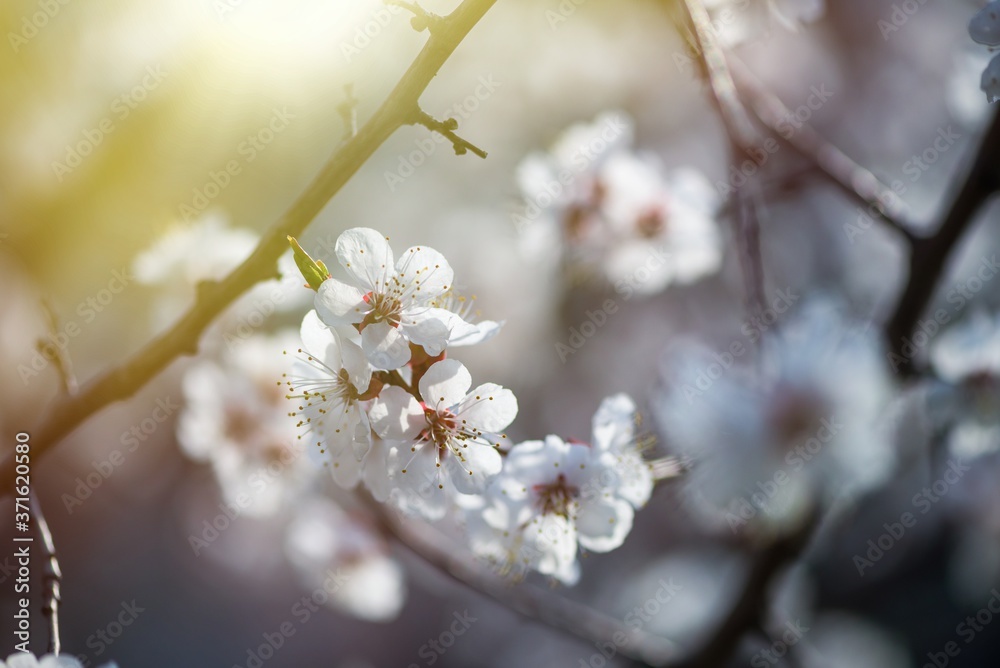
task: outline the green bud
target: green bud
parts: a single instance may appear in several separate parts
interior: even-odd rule
[[[330,276],[328,269],[322,260],[317,261],[307,254],[294,237],[288,236],[287,238],[293,251],[294,260],[297,266],[309,287],[314,290],[318,290],[320,285]]]

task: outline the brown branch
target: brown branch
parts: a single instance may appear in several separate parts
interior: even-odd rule
[[[452,13],[435,24],[425,45],[385,101],[356,135],[347,140],[290,208],[266,233],[254,252],[223,280],[200,283],[195,303],[171,329],[154,339],[124,363],[87,382],[78,394],[59,398],[49,410],[33,440],[33,446],[38,455],[44,454],[81,423],[109,404],[129,397],[180,355],[196,353],[201,332],[224,308],[274,269],[278,258],[287,248],[287,237],[299,234],[388,137],[403,125],[413,124],[419,112],[419,97],[463,39],[497,0],[465,0]],[[0,483],[5,491],[11,489],[14,475],[14,460],[12,452],[0,465]]]
[[[657,664],[669,659],[676,652],[674,644],[661,636],[633,628],[584,604],[561,596],[527,583],[518,583],[478,567],[475,557],[463,549],[449,544],[446,538],[432,528],[420,523],[404,522],[389,507],[374,500],[364,491],[355,495],[371,512],[384,532],[444,575],[478,593],[498,602],[521,616],[590,643],[606,643],[623,636],[627,641],[614,643],[619,654],[643,663]]]
[[[416,123],[422,125],[433,132],[437,132],[446,138],[452,143],[454,151],[456,155],[463,155],[470,151],[479,157],[485,159],[487,155],[486,151],[471,143],[459,136],[454,132],[458,126],[457,120],[453,118],[449,118],[443,121],[439,121],[422,110],[418,112]]]
[[[1000,151],[1000,115],[995,112],[993,118],[981,142],[971,166],[962,178],[961,185],[935,234],[928,238],[917,239],[912,248],[909,265],[909,278],[895,310],[886,327],[887,342],[897,361],[894,365],[902,375],[908,376],[917,372],[915,361],[902,353],[905,338],[909,337],[932,296],[954,248],[982,206],[1000,187],[1000,164],[996,161]]]
[[[867,205],[875,216],[901,234],[912,244],[915,238],[901,216],[901,212],[888,204],[898,200],[898,195],[888,186],[882,183],[872,172],[861,166],[809,125],[803,124],[792,133],[783,131],[782,123],[793,114],[778,97],[766,89],[753,72],[739,59],[734,57],[729,62],[738,89],[749,98],[751,108],[761,123],[813,164],[821,173],[847,194]]]

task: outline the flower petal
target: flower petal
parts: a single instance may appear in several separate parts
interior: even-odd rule
[[[419,388],[421,396],[427,405],[436,410],[450,408],[460,403],[465,397],[471,385],[471,376],[466,367],[456,360],[452,359],[445,359],[432,365],[420,379]]]
[[[442,254],[434,249],[422,246],[407,248],[396,263],[396,270],[399,279],[404,285],[409,286],[413,297],[421,301],[442,295],[452,287],[454,273],[448,262]]]
[[[341,265],[354,279],[358,285],[368,291],[382,292],[394,273],[393,264],[393,254],[386,238],[381,233],[369,228],[352,228],[342,233],[336,243],[335,253]]]
[[[313,357],[317,358],[330,368],[336,371],[341,367],[341,357],[339,339],[335,331],[323,322],[315,310],[310,310],[305,316],[301,324],[300,331],[304,350]]]
[[[418,345],[423,346],[427,353],[432,356],[439,355],[447,346],[451,332],[446,315],[449,312],[436,308],[420,308],[417,315],[405,313],[400,328],[409,340]]]
[[[410,359],[410,349],[408,343],[398,329],[385,322],[368,324],[362,331],[362,347],[372,366],[378,369],[391,370],[396,369],[406,364]]]
[[[382,438],[409,442],[415,440],[426,423],[423,411],[416,399],[402,388],[393,386],[383,388],[369,412],[369,418],[377,435]]]
[[[517,400],[513,393],[499,385],[491,383],[486,383],[478,387],[466,397],[458,407],[456,411],[470,426],[486,432],[500,432],[512,423],[516,417],[518,410]]]
[[[490,480],[501,471],[503,463],[499,452],[493,447],[473,442],[464,442],[457,450],[450,450],[442,457],[442,464],[454,484],[457,491],[463,494],[481,494],[485,491]]]
[[[594,552],[607,552],[621,546],[632,527],[634,515],[633,507],[623,499],[595,497],[582,503],[575,518],[579,542],[581,546]]]
[[[364,301],[364,294],[357,288],[332,278],[322,282],[314,300],[314,305],[321,320],[331,326],[360,323],[370,309],[369,305]]]

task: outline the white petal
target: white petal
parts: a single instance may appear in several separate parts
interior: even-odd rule
[[[487,383],[479,386],[464,399],[457,409],[457,413],[471,426],[490,433],[500,432],[512,423],[516,417],[518,410],[517,400],[513,393],[499,385],[491,383]]]
[[[300,329],[300,333],[304,350],[311,356],[319,359],[330,368],[336,371],[341,367],[341,358],[339,338],[335,332],[321,320],[315,310],[311,310],[304,316]]]
[[[434,356],[439,355],[447,346],[451,331],[447,321],[447,310],[435,308],[421,308],[417,311],[404,313],[400,328],[408,339],[414,343],[423,347],[429,355]]]
[[[400,281],[405,285],[412,286],[413,297],[421,300],[436,297],[451,289],[454,276],[454,272],[442,254],[431,248],[418,246],[409,248],[402,254],[397,263],[396,270]]]
[[[459,453],[452,451],[447,452],[443,458],[442,464],[448,473],[458,492],[465,494],[481,494],[485,492],[489,481],[501,471],[503,465],[502,458],[497,450],[493,447],[473,442],[466,442],[463,447],[459,446]]]
[[[381,233],[369,228],[352,228],[342,233],[336,243],[335,253],[340,263],[359,285],[369,291],[381,292],[387,282],[387,278],[393,275],[393,255],[387,240]]]
[[[384,387],[369,412],[369,418],[378,437],[392,440],[411,441],[415,439],[426,424],[423,410],[415,398],[403,389],[395,386]]]
[[[377,501],[384,502],[388,499],[392,488],[388,460],[389,446],[385,441],[377,440],[372,445],[365,459],[363,467],[363,478],[365,485]]]
[[[594,498],[582,504],[575,519],[578,532],[578,539],[581,546],[594,552],[607,552],[621,546],[632,527],[634,512],[632,506],[624,500],[612,498]]]
[[[409,345],[398,329],[385,322],[379,322],[365,326],[362,332],[362,346],[372,366],[378,369],[391,370],[396,369],[406,364],[410,359],[411,355]]]
[[[331,278],[323,282],[316,294],[314,304],[320,318],[325,323],[331,326],[360,323],[370,308],[364,300],[364,294],[357,288]]]
[[[468,346],[480,344],[490,340],[500,331],[505,322],[488,321],[484,321],[471,325],[463,321],[464,326],[453,327],[448,341],[448,346]]]
[[[432,365],[420,379],[419,388],[421,396],[426,404],[430,407],[437,410],[449,408],[458,404],[464,399],[471,385],[471,376],[466,367],[456,360],[452,359],[445,359]]]
[[[395,487],[390,494],[390,501],[404,512],[417,514],[430,520],[441,519],[451,504],[451,496],[453,487],[447,479],[442,468],[437,465],[436,447],[432,444],[416,445],[416,450],[409,444],[398,443],[390,452],[389,465]]]
[[[372,369],[363,350],[360,346],[350,341],[341,339],[341,361],[343,368],[347,370],[351,384],[362,394],[366,391],[371,381]]]

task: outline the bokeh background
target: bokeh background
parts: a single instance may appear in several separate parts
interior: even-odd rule
[[[338,147],[348,129],[338,108],[351,84],[361,122],[379,105],[425,41],[400,14],[369,0],[72,0],[64,3],[6,0],[0,12],[0,337],[4,444],[18,431],[32,431],[60,387],[52,364],[26,380],[20,372],[47,331],[46,301],[62,323],[80,324],[67,349],[81,381],[124,359],[169,322],[159,306],[163,289],[134,280],[91,316],[85,304],[165,233],[208,216],[259,233],[277,219]],[[693,164],[714,182],[728,175],[727,140],[664,2],[500,0],[450,59],[422,97],[424,109],[443,116],[487,79],[496,85],[460,123],[460,134],[489,151],[488,160],[456,155],[443,143],[400,184],[386,179],[430,132],[406,127],[388,140],[307,229],[301,243],[332,264],[331,239],[348,226],[372,226],[390,235],[398,249],[421,242],[444,252],[486,316],[507,321],[497,339],[459,354],[475,377],[514,389],[521,408],[511,438],[522,439],[552,432],[584,438],[601,397],[625,390],[651,415],[668,342],[689,333],[721,350],[744,335],[743,279],[730,239],[722,272],[695,284],[622,303],[620,312],[564,364],[554,348],[609,293],[570,281],[523,254],[511,216],[519,201],[515,167],[531,152],[546,148],[565,127],[620,108],[635,120],[635,147],[655,154],[669,167]],[[246,666],[247,650],[291,618],[291,607],[307,592],[281,549],[288,517],[239,518],[204,553],[193,555],[187,538],[221,503],[212,471],[181,454],[172,415],[82,505],[69,512],[61,499],[166,397],[181,401],[180,381],[192,360],[182,358],[132,398],[99,412],[35,467],[33,475],[63,562],[63,647],[96,665],[113,658],[121,667]],[[909,220],[933,226],[991,113],[977,84],[986,57],[965,32],[975,2],[925,3],[892,33],[879,29],[895,7],[889,0],[829,0],[824,18],[795,32],[752,15],[755,27],[735,51],[791,107],[803,104],[812,87],[824,84],[835,93],[808,121],[885,182],[904,181]],[[985,604],[1000,579],[994,558],[958,559],[955,554],[994,555],[997,541],[958,539],[972,520],[962,504],[975,490],[956,489],[871,575],[859,578],[850,558],[907,502],[919,478],[903,478],[855,513],[782,582],[781,599],[815,630],[807,638],[832,665],[921,666],[952,638],[956,624]],[[395,550],[406,570],[407,600],[395,621],[371,624],[327,609],[315,615],[264,666],[357,668],[427,664],[418,649],[441,633],[456,611],[469,611],[478,621],[436,663],[443,666],[578,666],[596,650],[529,622],[454,584],[403,550]],[[857,217],[857,206],[786,150],[768,166],[762,242],[768,289],[840,293],[856,312],[884,321],[905,278],[905,248],[878,226],[852,244],[842,226]],[[699,533],[672,487],[659,488],[622,549],[585,559],[582,583],[556,592],[622,615],[668,574],[686,583],[685,596],[656,617],[652,630],[693,643],[731,599],[747,561],[738,549]],[[997,249],[996,207],[989,207],[964,241],[941,285],[952,285]],[[961,137],[913,182],[904,165],[948,127]],[[995,666],[1000,643],[989,628],[947,665]],[[134,600],[144,612],[99,656],[92,638]],[[233,160],[240,172],[202,208],[197,193]],[[296,326],[307,306],[282,310],[263,329]],[[9,575],[1,574],[3,629],[14,605]],[[23,25],[45,5],[52,13],[33,37]],[[72,168],[71,148],[92,137],[95,147]],[[278,126],[268,143],[248,148],[249,137]],[[444,14],[457,2],[425,0],[423,7]],[[998,306],[995,289],[975,298],[985,309]],[[378,25],[365,41],[356,30]]]

